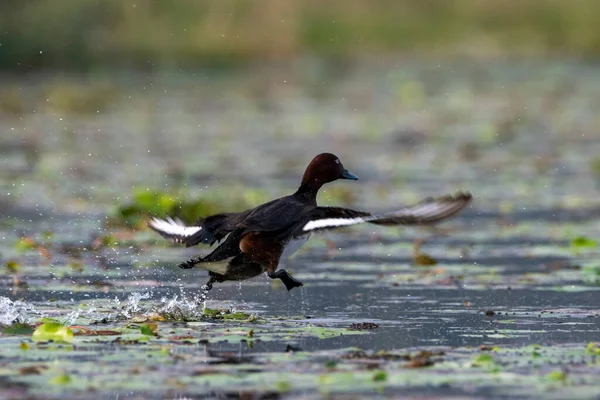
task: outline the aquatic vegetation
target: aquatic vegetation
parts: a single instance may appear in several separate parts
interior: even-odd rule
[[[203,312],[206,317],[214,319],[235,320],[241,320],[252,321],[256,318],[252,315],[247,313],[241,312],[236,312],[228,309],[224,310],[217,309],[213,309],[205,307]]]
[[[181,218],[185,218],[191,220],[198,218],[201,214],[198,210],[206,206],[206,203],[198,201],[176,200],[176,194],[160,191],[162,192],[146,189],[136,189],[133,194],[131,202],[126,204],[118,205],[112,216],[110,222],[114,224],[120,224],[135,228],[140,228],[143,224],[145,218],[149,215],[165,216],[168,215],[181,215]]]
[[[584,236],[578,236],[571,241],[571,246],[573,249],[577,251],[583,249],[592,249],[597,247],[598,243],[597,241]]]
[[[228,75],[154,75],[134,76],[116,86],[118,101],[108,92],[99,113],[68,110],[87,78],[54,92],[67,100],[45,105],[52,83],[19,81],[22,111],[0,118],[3,157],[0,229],[2,260],[0,266],[0,398],[182,397],[279,397],[395,396],[518,397],[588,399],[598,394],[598,303],[600,251],[598,244],[598,198],[591,166],[597,150],[597,70],[577,63],[485,64],[466,65],[405,60],[396,65],[354,67],[306,61],[297,72],[262,69],[250,78]],[[294,190],[307,153],[325,146],[331,146],[365,174],[351,193],[340,187],[318,199],[324,205],[356,204],[357,208],[384,210],[459,186],[479,194],[472,208],[445,226],[379,230],[366,227],[314,237],[286,266],[306,285],[290,294],[261,275],[250,281],[225,283],[205,297],[200,287],[206,280],[205,270],[176,268],[182,257],[205,255],[210,248],[175,249],[157,240],[143,225],[149,213],[178,215],[188,221],[213,212],[232,211],[254,205]],[[417,267],[419,255],[428,255],[436,265]]]
[[[39,244],[35,242],[32,238],[28,237],[24,237],[17,241],[17,242],[15,246],[16,250],[21,253],[32,250],[38,248]]]
[[[586,352],[595,355],[600,355],[600,346],[598,343],[590,342],[587,346],[586,348]]]
[[[8,335],[29,335],[33,334],[34,330],[34,326],[26,324],[20,323],[13,323],[11,324],[6,326],[2,329],[2,333]]]
[[[435,259],[428,255],[424,253],[414,254],[414,264],[417,266],[430,266],[435,265],[438,263]]]
[[[73,334],[72,330],[68,327],[58,323],[54,322],[47,322],[38,326],[32,335],[32,340],[38,342],[42,341],[65,342],[69,343],[73,341]]]
[[[148,324],[144,324],[140,326],[140,330],[141,334],[148,336],[157,336],[158,332],[158,325],[155,323],[152,323]]]
[[[254,189],[246,189],[237,186],[224,190],[215,190],[210,194],[192,199],[184,190],[176,190],[170,192],[143,188],[135,189],[131,197],[131,201],[116,205],[109,220],[110,225],[123,225],[138,229],[145,225],[146,220],[150,216],[165,217],[170,215],[191,223],[203,217],[221,212],[241,211],[265,200],[268,195],[265,191]]]
[[[13,273],[18,272],[19,268],[19,265],[17,261],[13,260],[10,260],[5,264],[5,268],[9,271]]]

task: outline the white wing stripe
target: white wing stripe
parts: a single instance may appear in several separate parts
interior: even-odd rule
[[[323,219],[310,221],[303,227],[303,231],[308,231],[321,228],[329,227],[333,227],[346,226],[358,224],[369,220],[372,218],[366,218],[360,217],[358,218],[337,218]]]
[[[178,220],[176,221],[169,217],[168,216],[166,221],[155,217],[150,221],[150,226],[154,229],[167,235],[173,236],[184,237],[189,237],[202,230],[202,227],[194,226],[186,226],[182,221]]]
[[[433,221],[445,218],[458,211],[466,205],[470,199],[470,197],[465,201],[460,201],[453,198],[440,200],[433,200],[407,207],[398,211],[378,216],[374,215],[362,217],[348,218],[331,218],[314,220],[310,221],[303,226],[303,232],[324,228],[331,228],[354,225],[366,222],[372,222],[380,220],[399,219],[396,224],[402,224],[401,219],[405,217],[418,219],[426,221],[430,219]]]

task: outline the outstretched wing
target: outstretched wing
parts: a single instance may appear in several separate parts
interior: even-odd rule
[[[188,226],[178,219],[173,219],[170,217],[166,217],[166,220],[154,217],[151,220],[148,224],[149,227],[165,238],[170,239],[177,243],[186,244],[189,239],[203,232],[204,228],[201,226]]]
[[[222,213],[210,216],[200,220],[197,222],[202,225],[203,230],[196,233],[186,240],[185,242],[186,248],[200,243],[204,243],[212,245],[216,242],[219,242],[233,231],[241,219],[242,221],[248,211],[245,212],[237,213]]]
[[[309,220],[301,228],[302,233],[312,232],[314,231],[332,229],[364,223],[369,223],[381,225],[404,225],[431,224],[450,217],[456,214],[469,204],[472,198],[471,193],[459,193],[453,196],[450,195],[438,198],[428,198],[414,205],[406,207],[395,212],[389,213],[382,215],[374,215],[368,212],[358,211],[343,208],[327,207],[316,207]]]
[[[152,229],[167,239],[171,239],[188,247],[202,243],[213,245],[216,241],[220,241],[232,231],[234,230],[238,220],[244,217],[245,213],[221,213],[201,219],[193,226],[188,226],[180,220],[168,217],[164,220],[159,218],[153,217],[148,225]]]

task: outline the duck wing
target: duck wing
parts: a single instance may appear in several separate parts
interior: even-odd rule
[[[180,220],[169,217],[162,219],[153,217],[147,225],[162,236],[189,247],[200,243],[213,244],[222,239],[236,229],[242,228],[244,233],[251,232],[268,232],[285,230],[290,226],[294,225],[301,221],[307,209],[314,209],[295,200],[290,196],[276,199],[240,213],[223,213],[210,216],[199,220],[192,226],[188,226]]]
[[[240,222],[239,227],[244,228],[245,232],[273,232],[278,231],[280,232],[289,231],[290,227],[296,226],[300,222],[306,217],[307,213],[316,207],[307,205],[295,200],[291,195],[283,198],[277,199],[257,207]]]
[[[155,231],[165,238],[170,239],[177,243],[185,244],[188,239],[199,234],[201,235],[205,233],[205,231],[201,223],[191,226],[186,225],[185,223],[178,218],[174,219],[168,216],[164,219],[152,217],[148,225],[151,229]]]
[[[174,242],[183,244],[188,247],[203,243],[212,245],[216,242],[221,240],[235,229],[238,223],[246,217],[248,211],[239,213],[223,213],[210,216],[199,220],[192,226],[187,225],[179,219],[174,219],[168,216],[164,220],[159,218],[153,217],[148,224],[149,227],[165,238],[173,240]]]
[[[459,212],[469,204],[472,198],[471,193],[459,193],[453,196],[449,195],[437,198],[428,198],[414,205],[403,208],[397,211],[380,215],[371,214],[367,212],[335,207],[315,207],[308,220],[303,222],[300,229],[296,231],[296,236],[316,231],[334,229],[364,223],[369,223],[388,226],[399,225],[408,225],[431,224],[453,216]]]

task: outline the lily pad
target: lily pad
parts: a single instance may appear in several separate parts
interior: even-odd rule
[[[73,332],[66,326],[53,322],[47,322],[37,327],[32,336],[32,340],[37,342],[44,341],[65,342],[69,343],[73,342]]]

